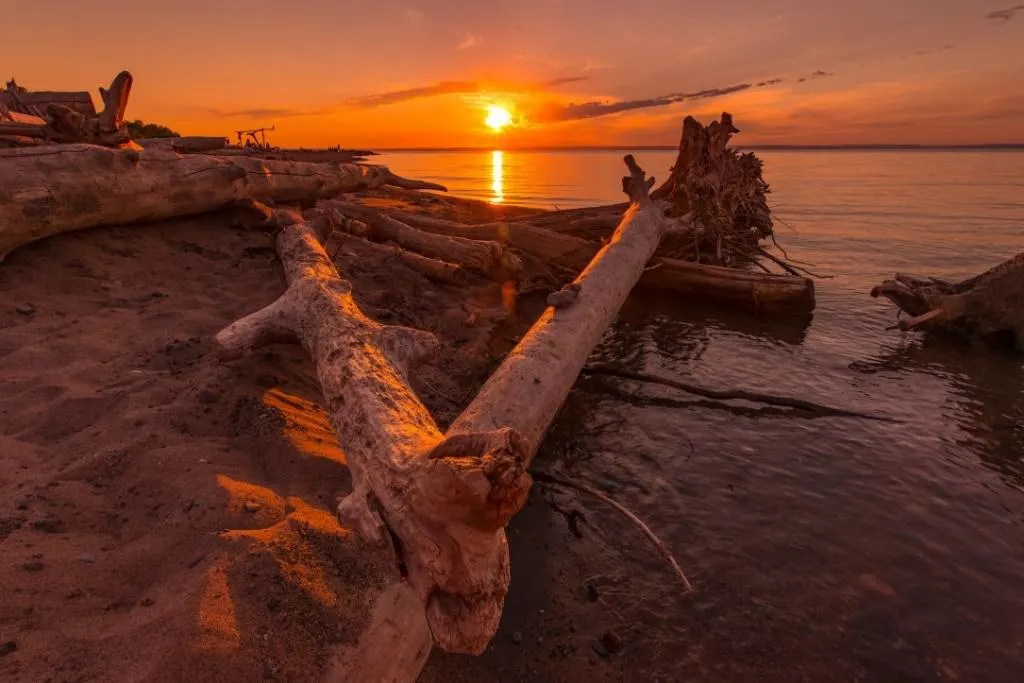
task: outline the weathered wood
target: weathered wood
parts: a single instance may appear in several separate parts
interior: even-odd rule
[[[336,225],[344,230],[380,242],[392,242],[408,250],[430,257],[453,261],[466,268],[480,273],[498,282],[517,280],[522,270],[522,262],[499,242],[475,240],[432,233],[416,229],[383,213],[368,212],[360,215],[357,222],[336,220]],[[344,205],[340,206],[333,201],[323,201],[318,205],[325,213],[332,212],[343,214]]]
[[[59,104],[73,109],[87,116],[95,116],[96,112],[90,93],[84,91],[78,92],[35,91],[19,93],[20,101],[43,112],[49,104]],[[13,100],[8,91],[0,90],[0,104],[12,108]]]
[[[993,339],[1003,335],[1018,351],[1024,351],[1024,251],[977,276],[955,283],[935,278],[921,278],[899,274],[872,289],[871,297],[886,297],[912,318],[901,321],[900,326],[903,330],[916,329]]]
[[[276,244],[289,286],[285,294],[270,306],[233,324],[215,336],[223,358],[234,358],[269,340],[296,337],[314,360],[326,405],[352,473],[354,491],[338,506],[340,519],[372,542],[386,542],[385,527],[401,541],[398,550],[412,586],[424,607],[434,640],[450,651],[480,653],[496,629],[508,583],[508,552],[502,528],[525,501],[530,482],[523,459],[527,446],[522,437],[506,427],[484,432],[469,430],[446,438],[407,384],[408,368],[438,346],[432,334],[407,328],[383,326],[365,317],[352,297],[350,284],[341,278],[321,245],[330,223],[307,224],[298,214],[275,210]]]
[[[449,433],[510,427],[525,438],[529,446],[528,459],[532,457],[592,351],[640,278],[669,226],[660,209],[648,196],[651,183],[629,155],[625,160],[632,174],[623,182],[631,203],[612,237],[575,281],[579,293],[569,305],[559,308],[549,307],[485,384],[471,403],[449,428]]]
[[[273,202],[299,202],[397,183],[408,184],[384,168],[351,164],[335,165],[177,154],[160,150],[115,150],[97,146],[76,144],[0,150],[0,260],[14,248],[55,234],[97,226],[123,224],[197,214],[219,209],[245,198]]]
[[[426,257],[394,245],[381,244],[364,239],[353,234],[346,234],[341,239],[340,247],[373,254],[384,259],[384,263],[396,262],[422,275],[429,280],[442,284],[459,285],[465,284],[467,280],[467,273],[460,265],[435,258]]]
[[[12,135],[37,138],[42,138],[45,134],[45,125],[33,123],[16,121],[0,121],[0,135]]]

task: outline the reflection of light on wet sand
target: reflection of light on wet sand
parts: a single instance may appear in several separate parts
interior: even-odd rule
[[[274,387],[263,393],[263,403],[279,412],[286,422],[285,436],[297,450],[306,455],[325,458],[345,465],[345,459],[339,445],[334,431],[326,412],[319,406],[308,400]]]
[[[492,182],[491,187],[493,195],[490,201],[493,203],[502,203],[504,199],[503,162],[503,152],[498,150],[492,151]]]
[[[197,650],[227,652],[239,649],[240,637],[236,618],[235,607],[229,591],[227,571],[227,560],[220,556],[207,572],[203,593],[197,617],[200,633],[196,643]]]
[[[315,544],[310,542],[314,534],[336,540],[349,535],[350,531],[340,526],[335,514],[312,506],[295,496],[287,498],[289,512],[283,520],[266,528],[229,530],[222,533],[222,537],[229,540],[249,540],[270,551],[277,563],[282,575],[288,582],[301,588],[309,597],[326,606],[335,606],[339,599],[329,584],[323,561]]]

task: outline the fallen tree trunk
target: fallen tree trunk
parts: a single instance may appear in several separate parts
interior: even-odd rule
[[[402,187],[421,186],[443,190],[442,186],[399,178],[385,168],[350,164],[334,165],[195,155],[183,156],[163,150],[118,150],[88,145],[66,145],[0,150],[0,260],[17,247],[57,234],[97,226],[116,225],[198,214],[224,208],[243,198],[267,202],[304,202],[349,192],[391,185]]]
[[[935,278],[922,278],[899,274],[872,289],[871,297],[886,297],[911,318],[900,320],[898,327],[903,330],[920,329],[980,338],[997,342],[1007,342],[1019,351],[1024,351],[1024,251],[1006,261],[979,275],[957,283]]]

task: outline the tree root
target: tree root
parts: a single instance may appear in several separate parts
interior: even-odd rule
[[[654,375],[634,372],[606,365],[590,365],[583,369],[582,374],[611,377],[665,386],[703,397],[720,400],[743,400],[775,406],[792,408],[809,412],[819,416],[850,417],[901,424],[902,420],[883,415],[832,407],[801,399],[740,390],[717,390]]]
[[[599,490],[583,484],[548,473],[532,471],[531,475],[534,481],[557,485],[590,495],[610,505],[631,521],[655,546],[660,554],[669,564],[684,586],[686,594],[694,592],[694,588],[674,557],[668,550],[664,542],[635,514],[627,508]]]

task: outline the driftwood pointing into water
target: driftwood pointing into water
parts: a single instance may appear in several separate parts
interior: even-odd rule
[[[978,276],[956,283],[936,278],[922,278],[899,274],[872,289],[871,297],[886,297],[911,317],[900,321],[898,325],[901,330],[921,329],[928,331],[945,332],[999,342],[1006,342],[1020,351],[1024,351],[1024,251]]]
[[[443,190],[443,186],[400,178],[382,167],[347,164],[325,164],[196,155],[182,156],[166,150],[119,150],[89,145],[62,145],[0,151],[0,261],[16,247],[57,234],[93,227],[117,225],[199,214],[228,207],[238,200],[249,199],[266,202],[310,202],[318,198],[389,185]]]

